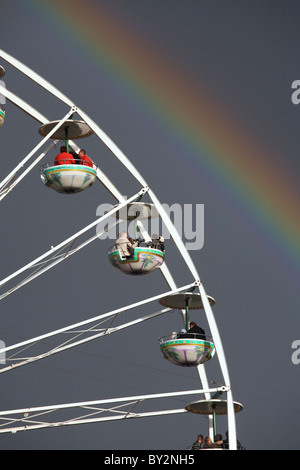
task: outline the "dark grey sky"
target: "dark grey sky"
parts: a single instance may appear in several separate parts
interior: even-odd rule
[[[72,35],[51,29],[56,21],[32,1],[25,3],[13,0],[2,5],[1,48],[34,69],[74,101],[103,128],[137,167],[163,203],[205,204],[205,243],[202,249],[191,253],[207,292],[216,299],[215,314],[221,334],[232,382],[234,399],[245,406],[237,418],[238,439],[249,449],[298,449],[299,367],[292,363],[292,341],[299,339],[299,249],[254,215],[243,201],[230,202],[224,181],[210,176],[196,149],[158,113],[134,96],[132,85],[120,79],[109,80],[96,52],[85,56],[79,40],[72,43]],[[184,1],[94,0],[96,7],[102,6],[139,40],[143,48],[150,44],[157,55],[167,58],[189,80],[199,84],[199,96],[205,87],[213,98],[212,106],[228,113],[247,133],[249,142],[265,156],[265,183],[269,183],[267,170],[276,168],[282,174],[282,185],[277,188],[279,192],[290,188],[296,195],[293,208],[277,208],[279,222],[285,211],[295,211],[299,197],[298,123],[300,109],[291,102],[291,82],[300,78],[298,17],[300,4],[295,1]],[[163,359],[157,338],[182,327],[180,316],[175,312],[71,351],[1,375],[1,410],[34,406],[199,388],[196,371],[177,368]],[[112,241],[97,241],[2,301],[0,339],[9,345],[97,315],[164,291],[165,285],[159,273],[140,279],[123,276],[108,265],[107,251]],[[36,167],[1,204],[1,279],[95,220],[98,204],[114,202],[99,184],[74,197],[65,197],[43,187]],[[0,436],[0,449],[186,449],[199,433],[207,434],[207,420],[198,416],[186,415],[64,428]],[[1,181],[40,139],[37,123],[7,102],[7,119],[0,131],[2,154]],[[50,119],[59,119],[67,110],[64,106],[3,62],[6,69],[5,81],[7,88],[35,106]],[[96,138],[92,137],[83,143],[95,161],[127,197],[134,193],[136,186]],[[167,246],[168,264],[179,286],[192,280],[171,243]],[[220,383],[222,379],[218,365],[211,360],[206,369],[210,380]],[[226,433],[226,421],[220,418],[219,432]],[[203,314],[196,313],[194,318],[207,327]],[[180,400],[174,407],[186,406],[185,400]]]

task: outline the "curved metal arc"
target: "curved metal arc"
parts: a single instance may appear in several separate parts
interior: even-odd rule
[[[82,118],[89,126],[99,138],[107,147],[118,159],[127,169],[134,177],[143,187],[148,186],[144,178],[128,158],[121,150],[105,132],[88,116],[85,112],[78,108],[77,107],[77,112]]]
[[[59,99],[70,107],[77,106],[73,102],[45,79],[17,59],[0,49],[0,56],[18,70]],[[116,145],[92,119],[88,115],[78,108],[77,109],[78,113],[93,130],[97,129],[97,134],[105,144],[117,157],[123,161],[126,161],[126,165],[131,173],[138,179],[142,186],[146,185],[142,176],[131,163]]]
[[[223,347],[220,335],[211,306],[204,288],[201,283],[198,287],[206,314],[208,322],[213,339],[217,356],[218,356],[219,361],[225,384],[228,388],[227,398],[228,412],[228,422],[229,444],[230,449],[236,449],[237,444],[236,437],[236,433],[235,416],[233,400],[231,388],[229,372]]]
[[[83,111],[77,107],[77,112],[90,127],[100,139],[112,152],[143,187],[148,186],[146,182],[140,173],[126,156],[105,132]],[[27,66],[4,51],[0,49],[0,57],[1,57],[30,78],[66,104],[72,107],[76,106],[73,102],[52,85],[46,80]],[[195,279],[195,280],[199,280],[199,276],[192,260],[184,246],[175,228],[156,197],[152,190],[151,192],[154,205],[159,204],[159,211],[163,217],[165,222],[167,221],[169,230],[170,226],[175,237],[176,243]]]
[[[216,336],[218,347],[218,356],[221,369],[226,385],[230,386],[230,381],[226,359],[221,340],[214,317],[212,310],[207,297],[206,293],[200,280],[200,277],[192,260],[174,225],[158,199],[152,190],[149,188],[148,193],[166,226],[183,258],[187,265],[200,289],[201,297],[203,298],[204,308],[209,320],[211,327],[211,331],[214,341]],[[140,177],[139,173],[134,166],[123,153],[112,142],[94,122],[88,118],[85,114],[78,110],[78,112],[94,131],[98,135],[101,140],[105,139],[109,147],[116,156],[137,180],[143,182],[143,184],[147,185],[146,181]],[[230,399],[228,397],[228,410],[229,424],[231,436],[231,448],[235,448],[236,444],[236,435],[234,413],[232,394]]]
[[[116,187],[107,177],[99,167],[98,166],[96,170],[97,174],[97,178],[98,180],[108,191],[118,202],[124,202],[125,200],[124,196],[120,193]]]
[[[100,139],[112,152],[126,168],[142,186],[149,188],[149,195],[165,223],[188,267],[193,275],[195,280],[200,280],[199,275],[192,260],[183,243],[176,229],[154,193],[140,173],[126,156],[119,148],[90,117],[86,115],[82,110],[78,109],[77,112],[91,128]],[[168,278],[168,282],[173,283],[171,276],[169,276],[166,269],[163,271]]]
[[[190,256],[169,217],[168,217],[159,201],[153,192],[149,189],[149,194],[165,223],[188,267],[194,277],[195,281],[199,283],[200,294],[202,291],[205,310],[213,329],[212,334],[216,334],[218,355],[225,382],[228,384],[230,383],[227,365],[221,341],[216,325],[213,314],[203,287],[201,284],[198,273]],[[146,187],[147,183],[135,167],[125,155],[94,121],[81,110],[77,107],[77,112],[94,131],[100,139],[112,152],[142,186]],[[74,106],[73,102],[60,92],[48,82],[23,64],[0,49],[0,56],[6,60],[12,65],[62,101],[70,106]],[[230,415],[231,427],[231,433],[230,437],[232,446],[234,447],[233,441],[236,437],[235,430],[235,426],[234,417],[232,422],[232,416],[233,403],[230,391],[228,402],[228,411]]]
[[[12,56],[1,49],[0,50],[0,56],[9,63],[40,86],[70,107],[77,107],[72,101],[49,82],[42,77],[27,66]],[[0,89],[4,96],[31,116],[38,121],[44,124],[50,121],[44,116],[18,97],[4,88],[5,87],[0,87]],[[100,169],[97,173],[97,177],[99,180],[118,201],[123,202],[123,197],[116,188],[104,174]],[[70,141],[70,145],[78,148],[77,145]]]
[[[143,187],[149,187],[148,193],[166,225],[187,265],[194,277],[195,281],[200,281],[199,275],[192,260],[172,222],[156,196],[140,173],[128,158],[110,138],[88,115],[78,108],[77,111],[82,118],[91,128],[99,138],[112,152],[125,167]]]
[[[105,145],[106,145],[143,187],[148,185],[142,176],[131,162],[126,156],[105,132],[83,111],[77,107],[77,112],[82,118],[91,128]],[[73,102],[52,85],[46,80],[27,66],[4,51],[0,49],[0,57],[1,57],[30,78],[66,104],[72,107],[77,106]],[[186,250],[185,249],[184,258],[193,274],[196,279],[200,279],[194,265]],[[180,239],[176,234],[176,245]],[[155,197],[154,193],[152,192],[153,197]]]

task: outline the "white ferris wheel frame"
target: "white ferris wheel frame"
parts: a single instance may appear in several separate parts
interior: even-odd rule
[[[36,164],[40,162],[57,141],[53,141],[16,179],[17,174],[24,166],[47,142],[55,132],[75,111],[141,186],[141,191],[126,200],[101,169],[97,167],[97,179],[115,199],[118,203],[112,210],[75,234],[14,273],[0,281],[0,288],[18,276],[29,270],[35,270],[15,286],[0,296],[0,300],[32,280],[98,238],[99,234],[90,238],[74,249],[73,244],[77,239],[104,219],[136,199],[143,194],[147,193],[169,232],[191,274],[193,281],[186,286],[178,288],[165,262],[160,268],[169,288],[172,293],[180,292],[192,287],[199,290],[224,382],[224,386],[209,388],[204,364],[198,366],[197,370],[202,389],[189,391],[148,395],[107,400],[98,400],[91,402],[85,402],[6,411],[0,411],[0,433],[21,431],[35,429],[139,417],[157,416],[187,412],[185,409],[164,410],[147,412],[134,412],[134,408],[140,403],[160,398],[169,398],[173,396],[195,395],[204,394],[205,399],[210,399],[213,393],[226,393],[229,440],[229,448],[233,450],[237,449],[236,429],[234,405],[229,373],[222,342],[210,303],[199,275],[191,257],[166,211],[146,181],[127,157],[97,124],[73,102],[41,76],[12,56],[0,49],[0,57],[12,66],[69,107],[69,111],[48,134],[16,167],[0,184],[0,202],[23,179]],[[50,337],[59,337],[67,332],[74,334],[71,340],[65,341],[50,350],[32,357],[18,357],[16,363],[0,369],[0,374],[58,353],[83,343],[120,330],[163,314],[170,310],[168,308],[114,328],[112,324],[117,315],[137,306],[164,297],[166,293],[154,297],[90,319],[11,346],[0,350],[0,354],[15,350],[21,350]],[[30,105],[0,84],[0,94],[41,124],[49,123],[48,119]],[[88,415],[49,423],[40,421],[40,417],[61,409],[68,410],[73,408],[93,410]],[[151,239],[139,220],[139,228],[146,241]],[[209,435],[213,438],[213,424],[212,415],[209,415]],[[98,329],[100,323],[107,318],[111,321],[108,327]],[[111,411],[112,416],[99,417],[91,416],[100,414]],[[125,403],[119,407],[102,408],[109,404]],[[80,335],[88,333],[88,338],[78,339]],[[70,145],[78,150],[77,144],[70,141]],[[121,408],[129,404],[128,411]],[[91,324],[89,328],[84,327]]]

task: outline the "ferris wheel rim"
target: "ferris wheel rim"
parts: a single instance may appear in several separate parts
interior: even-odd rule
[[[234,407],[228,369],[222,343],[211,306],[210,299],[207,295],[191,257],[184,245],[177,231],[157,197],[139,172],[132,163],[108,136],[85,112],[80,109],[68,98],[42,77],[16,59],[0,49],[0,56],[14,67],[30,78],[50,93],[70,107],[69,116],[76,111],[83,121],[98,138],[106,145],[125,168],[142,186],[142,190],[148,193],[151,201],[162,219],[165,223],[174,241],[177,248],[184,260],[194,280],[195,284],[199,290],[199,294],[203,302],[203,306],[214,340],[217,353],[227,390],[227,401],[229,420],[229,429],[230,443],[234,449],[236,434],[234,415]],[[162,272],[169,286],[174,286],[174,280],[165,266]]]

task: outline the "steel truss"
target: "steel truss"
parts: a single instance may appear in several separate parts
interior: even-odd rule
[[[144,395],[91,401],[68,404],[19,409],[6,412],[0,412],[0,433],[14,433],[21,431],[84,424],[88,424],[100,422],[149,417],[177,414],[186,412],[185,408],[175,408],[167,410],[143,411],[138,411],[138,408],[145,404],[148,405],[150,401],[164,399],[178,398],[192,395],[197,396],[204,393],[222,393],[228,391],[225,386],[207,389],[193,390],[186,391]],[[59,413],[63,415],[63,419],[59,421],[50,421],[49,417]],[[66,418],[67,412],[76,409],[78,414],[76,418],[72,417]],[[46,422],[45,418],[48,418]]]

